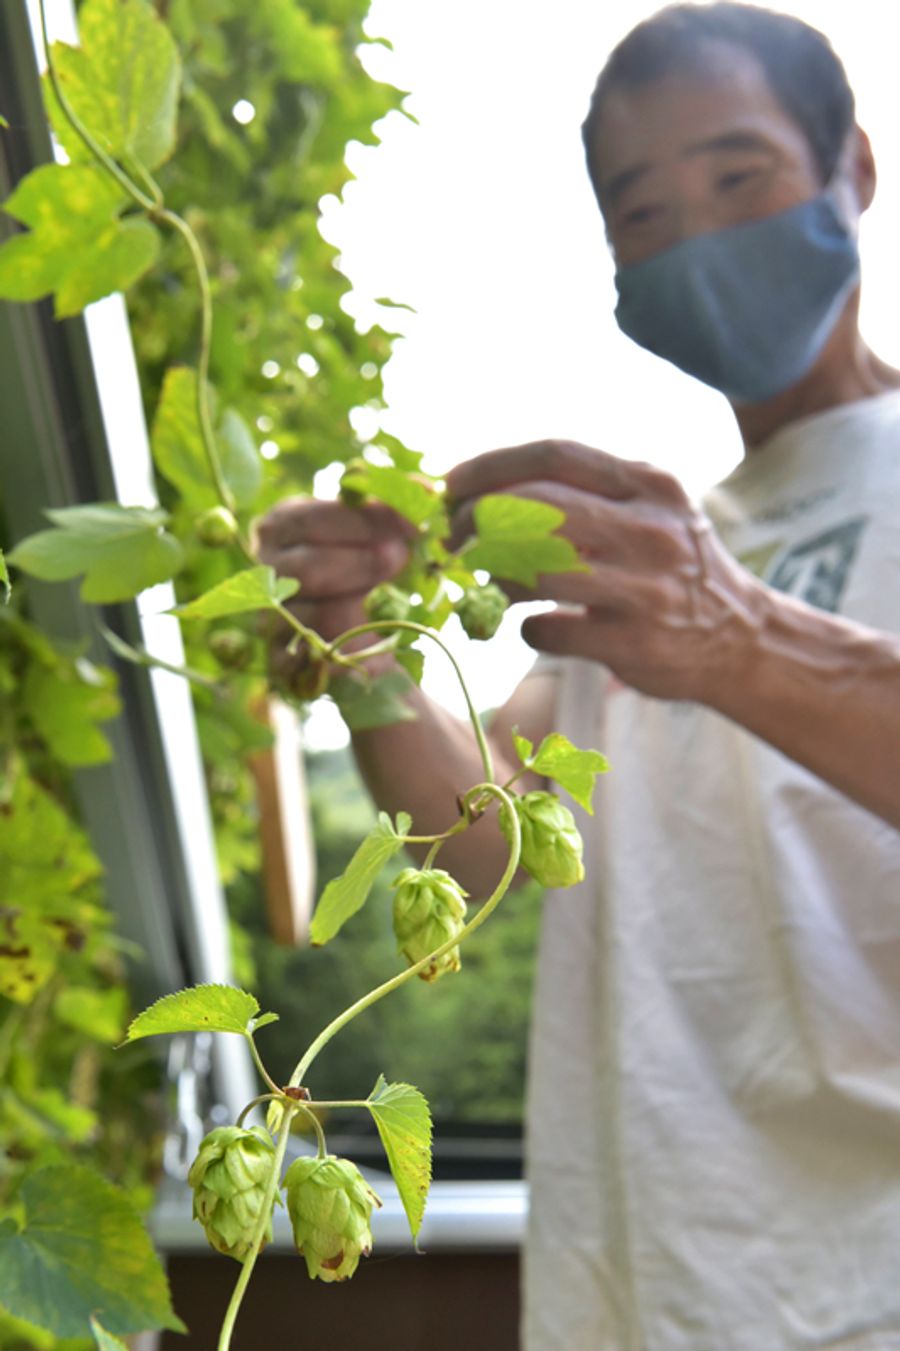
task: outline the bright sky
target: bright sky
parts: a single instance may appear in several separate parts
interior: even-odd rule
[[[579,129],[597,72],[614,42],[658,5],[630,0],[458,0],[452,5],[410,0],[373,0],[366,31],[389,38],[395,49],[371,48],[365,60],[371,73],[410,91],[407,107],[420,120],[418,127],[396,113],[383,120],[379,148],[351,147],[347,159],[356,176],[340,202],[324,202],[323,233],[341,249],[342,267],[355,285],[348,307],[363,327],[377,317],[403,334],[387,367],[385,428],[425,455],[434,473],[485,449],[551,436],[572,438],[626,457],[649,459],[676,473],[695,494],[727,472],[741,453],[726,401],[626,340],[614,325],[612,267],[583,165]],[[882,357],[900,364],[900,335],[894,322],[900,187],[895,128],[900,124],[895,44],[887,30],[885,0],[806,0],[781,6],[826,31],[846,66],[858,100],[860,122],[871,134],[882,174],[877,200],[863,228],[864,331]],[[519,610],[490,645],[459,643],[479,707],[496,706],[510,693],[533,656],[517,637]],[[438,661],[428,663],[427,689],[458,712],[461,704]],[[337,744],[344,735],[323,707],[308,728],[312,745]],[[380,310],[373,302],[382,295],[404,302],[417,312]]]

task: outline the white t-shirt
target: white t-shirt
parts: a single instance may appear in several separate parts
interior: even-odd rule
[[[563,662],[556,726],[580,746],[601,749],[614,768],[598,781],[593,819],[575,809],[586,840],[586,882],[547,897],[535,999],[529,1094],[529,1172],[532,1189],[524,1341],[527,1351],[890,1351],[900,1347],[900,834],[737,725],[700,706],[657,701],[625,688],[597,664]],[[728,548],[774,587],[879,629],[900,632],[900,398],[899,391],[798,421],[754,451],[705,503]]]

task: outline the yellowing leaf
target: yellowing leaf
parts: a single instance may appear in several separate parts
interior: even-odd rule
[[[548,504],[504,494],[483,496],[475,505],[473,513],[477,537],[460,551],[466,566],[471,569],[484,569],[494,575],[530,586],[535,584],[539,574],[587,570],[570,541],[553,533],[565,521],[565,513]]]
[[[69,1161],[64,1165],[43,1168],[26,1178],[20,1193],[26,1221],[19,1231],[11,1219],[0,1224],[0,1304],[11,1313],[47,1329],[61,1338],[87,1334],[91,1316],[102,1318],[105,1326],[118,1335],[158,1327],[187,1331],[172,1309],[165,1275],[141,1221],[122,1192],[87,1167]]]
[[[35,727],[53,753],[66,765],[74,767],[103,763],[111,760],[112,750],[109,741],[95,724],[118,716],[121,706],[116,690],[115,675],[107,668],[100,668],[84,663],[61,663],[55,670],[32,665],[25,679],[23,687],[23,704]]]
[[[181,62],[174,41],[148,0],[86,0],[78,12],[80,48],[55,42],[51,53],[63,92],[74,112],[107,153],[126,164],[134,160],[151,170],[168,158],[174,148]],[[57,114],[54,118],[54,127],[72,159],[85,157],[85,147],[70,125]]]
[[[412,821],[406,813],[398,813],[396,830],[387,813],[380,812],[377,824],[357,849],[344,872],[328,883],[319,901],[312,919],[310,934],[312,944],[322,946],[337,934],[345,922],[365,904],[375,879],[386,863],[401,850]]]
[[[27,302],[54,293],[57,318],[77,314],[88,304],[118,290],[127,290],[154,262],[161,246],[158,232],[146,219],[131,217],[119,219],[125,201],[120,188],[94,165],[48,165],[40,166],[24,178],[3,208],[30,229],[27,233],[15,234],[0,247],[0,298]]]
[[[415,1240],[421,1226],[431,1178],[431,1151],[432,1123],[427,1101],[420,1091],[408,1084],[388,1084],[382,1074],[366,1102],[374,1119]]]
[[[193,1031],[227,1032],[239,1034],[246,1033],[251,1022],[259,1012],[259,1005],[254,996],[235,987],[213,984],[205,984],[164,996],[137,1016],[130,1024],[126,1036],[126,1041],[133,1041],[148,1036]]]
[[[274,569],[268,566],[261,565],[235,574],[211,589],[195,600],[175,608],[174,612],[183,619],[208,619],[265,609],[276,608],[299,589],[299,583],[293,579],[277,578]]]

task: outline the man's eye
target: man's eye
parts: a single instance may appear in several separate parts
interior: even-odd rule
[[[747,184],[760,176],[761,171],[755,167],[727,172],[719,176],[717,185],[720,190],[728,191]]]
[[[631,208],[624,212],[622,218],[623,224],[630,226],[639,226],[649,223],[658,217],[662,211],[658,205],[648,204]]]

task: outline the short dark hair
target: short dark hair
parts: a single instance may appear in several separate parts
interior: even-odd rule
[[[606,97],[612,89],[633,89],[675,73],[703,71],[705,47],[710,43],[726,43],[744,50],[757,59],[777,100],[806,135],[824,184],[830,179],[838,163],[840,151],[855,121],[855,102],[844,68],[824,34],[797,18],[754,5],[721,0],[714,4],[674,3],[638,24],[613,50],[598,78],[582,133],[592,180],[591,149]]]

